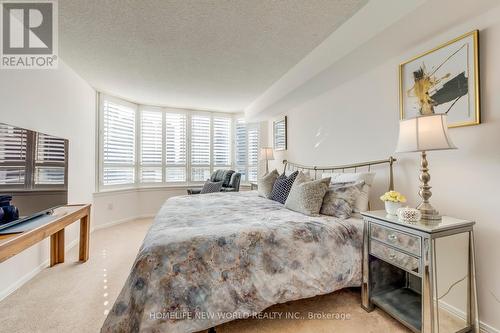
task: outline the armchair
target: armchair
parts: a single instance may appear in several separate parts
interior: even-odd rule
[[[217,170],[213,172],[209,180],[213,182],[218,182],[223,181],[221,192],[238,192],[240,187],[241,174],[237,173],[233,170],[224,170],[220,169],[222,170]],[[196,188],[191,188],[187,190],[187,194],[200,194],[202,187],[198,187]]]

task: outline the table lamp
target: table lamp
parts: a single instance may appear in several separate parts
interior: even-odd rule
[[[261,149],[261,158],[266,160],[266,173],[264,174],[268,174],[269,172],[268,161],[273,160],[274,160],[273,148],[269,147],[265,147]]]
[[[422,157],[421,161],[420,186],[419,196],[423,199],[418,208],[422,214],[422,220],[441,220],[439,213],[429,202],[432,193],[428,184],[430,180],[430,175],[426,155],[426,151],[456,149],[456,147],[452,142],[448,134],[447,117],[445,114],[434,114],[400,121],[398,144],[397,143],[396,153],[415,152],[421,152]]]

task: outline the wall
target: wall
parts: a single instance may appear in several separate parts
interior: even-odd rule
[[[351,54],[336,65],[336,71],[321,74],[287,96],[288,101],[298,101],[295,105],[288,108],[289,150],[285,153],[277,153],[274,165],[281,168],[280,160],[284,158],[304,164],[317,165],[330,165],[384,158],[394,154],[398,131],[398,64],[412,57],[464,33],[476,29],[480,29],[480,52],[482,105],[482,125],[451,129],[450,134],[459,150],[452,151],[430,152],[428,157],[431,171],[433,192],[431,202],[444,214],[477,221],[475,230],[480,319],[483,323],[483,328],[493,332],[500,329],[500,262],[497,255],[500,251],[500,226],[495,208],[500,201],[500,193],[494,188],[500,181],[500,95],[497,91],[500,86],[500,6],[472,18],[458,21],[439,30],[400,53],[394,53],[382,60],[376,54],[400,42],[396,38],[404,38],[406,31],[412,29],[412,21],[425,22],[424,14],[410,18],[391,31],[365,48]],[[400,154],[395,171],[395,188],[408,195],[411,207],[418,204],[418,174],[419,156],[415,154]],[[371,197],[377,208],[382,208],[381,203],[376,198],[386,189],[385,173],[378,174],[378,183]],[[455,261],[442,258],[448,267]],[[277,114],[271,105],[268,114]],[[455,253],[447,252],[445,256],[452,257]],[[459,309],[463,305],[458,301],[455,305]],[[273,131],[270,118],[269,134]],[[278,102],[275,107],[286,103]]]
[[[0,70],[0,121],[9,124],[42,132],[69,139],[69,168],[68,189],[69,203],[91,203],[94,190],[95,176],[95,114],[96,96],[93,89],[60,59],[58,70]],[[48,238],[18,255],[0,264],[0,300],[28,280],[48,264],[49,253]],[[66,245],[75,244],[78,234],[78,224],[66,229]],[[67,258],[71,260],[76,258]]]
[[[94,198],[95,226],[100,228],[132,220],[138,218],[154,217],[163,203],[170,197],[181,195],[186,195],[186,188],[181,187],[177,188],[170,188],[160,187],[158,188],[130,189],[95,193]]]

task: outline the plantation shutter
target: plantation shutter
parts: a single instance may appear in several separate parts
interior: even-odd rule
[[[103,185],[114,185],[133,184],[135,179],[135,144],[136,126],[135,109],[124,103],[118,103],[108,100],[104,100],[103,111]]]
[[[163,117],[161,111],[155,111],[141,110],[140,141],[140,162],[141,166],[140,173],[140,183],[155,183],[162,182],[162,166],[163,140],[162,136],[163,131],[162,127]]]
[[[211,132],[211,119],[209,115],[192,115],[191,120],[191,181],[204,181],[210,177],[210,166],[211,158],[210,160]]]
[[[186,122],[187,119],[186,114],[180,113],[172,113],[168,112],[165,114],[166,134],[166,150],[165,148],[166,155],[166,182],[186,182],[186,156],[187,152],[186,145],[186,131],[187,127]]]
[[[225,117],[213,117],[213,163],[214,167],[219,168],[230,168],[231,164],[231,125],[232,123],[231,118]]]
[[[259,130],[256,124],[252,124],[247,128],[248,132],[248,181],[257,181],[258,165],[259,143]]]
[[[18,128],[4,124],[0,124],[0,185],[24,185],[26,172],[25,168],[25,164],[27,152],[27,140],[28,134],[27,130]]]
[[[241,179],[245,181],[247,180],[247,163],[248,159],[247,146],[247,132],[246,125],[243,119],[237,119],[235,126],[235,160],[236,172],[242,173]]]

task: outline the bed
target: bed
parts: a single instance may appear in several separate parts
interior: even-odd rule
[[[210,328],[228,321],[255,315],[271,305],[333,292],[343,288],[360,286],[363,230],[363,222],[358,216],[343,220],[328,216],[311,217],[287,209],[281,204],[258,196],[256,191],[233,193],[218,193],[195,196],[184,196],[171,198],[162,206],[145,238],[126,282],[104,323],[101,332],[195,332]]]

